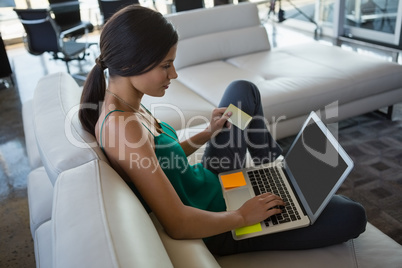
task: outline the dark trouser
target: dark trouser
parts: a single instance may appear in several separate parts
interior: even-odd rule
[[[234,254],[243,252],[267,250],[306,249],[321,247],[341,243],[358,236],[365,230],[367,220],[364,208],[359,204],[345,197],[336,195],[331,200],[318,219],[314,224],[308,227],[237,241],[232,238],[232,233],[228,232],[205,239],[206,245],[213,254],[222,255]],[[245,156],[248,149],[255,164],[265,163],[273,160],[283,152],[272,138],[266,127],[262,109],[260,94],[256,86],[246,81],[235,81],[228,86],[218,107],[226,107],[233,104],[253,117],[248,127],[243,131],[233,125],[231,129],[224,130],[208,143],[203,158],[203,164],[209,169],[216,173],[241,168],[245,166]]]
[[[253,160],[256,165],[271,162],[281,155],[282,150],[272,137],[266,126],[266,122],[264,117],[259,90],[254,84],[246,81],[235,81],[230,84],[226,90],[218,107],[227,107],[231,104],[235,105],[253,118],[247,127],[244,131],[232,125],[230,129],[226,128],[213,139],[207,143],[206,149],[202,160],[205,167],[216,173],[243,168],[245,165],[246,153],[248,149]]]

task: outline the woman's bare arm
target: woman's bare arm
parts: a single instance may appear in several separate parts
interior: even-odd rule
[[[224,114],[226,107],[218,108],[213,110],[212,115],[211,121],[208,127],[203,131],[180,143],[180,144],[187,156],[191,155],[193,153],[213,137],[217,135],[221,131],[224,126],[230,127],[230,123],[227,121],[231,114],[232,113]]]

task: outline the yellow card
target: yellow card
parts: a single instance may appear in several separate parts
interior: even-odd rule
[[[262,228],[260,223],[257,223],[257,224],[249,226],[247,226],[236,229],[235,230],[236,235],[239,236],[252,233],[258,232],[262,231]]]
[[[234,173],[225,175],[221,175],[221,180],[224,188],[226,189],[237,188],[235,187],[245,186],[246,184],[246,182],[244,176],[242,172],[238,172]]]
[[[228,121],[242,130],[244,130],[252,119],[252,117],[235,106],[236,105],[230,104],[224,114],[226,115],[228,112],[232,112],[232,114],[229,118]]]

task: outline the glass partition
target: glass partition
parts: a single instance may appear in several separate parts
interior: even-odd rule
[[[345,3],[344,15],[345,19],[344,27],[345,29],[344,33],[346,36],[371,40],[394,45],[400,45],[402,7],[401,0],[347,0]]]
[[[335,37],[342,36],[376,42],[393,46],[401,46],[402,5],[402,0],[316,0],[316,19],[327,34]]]

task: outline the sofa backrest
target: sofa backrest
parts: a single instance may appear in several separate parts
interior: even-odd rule
[[[129,187],[113,169],[103,161],[94,160],[61,173],[54,187],[54,194],[52,218],[52,237],[53,267],[57,268],[68,267],[95,267],[99,268],[124,267],[173,267],[168,255],[153,223],[141,203]]]
[[[34,94],[33,105],[33,119],[35,135],[42,162],[52,183],[54,184],[59,174],[66,170],[83,164],[95,159],[100,159],[107,162],[107,158],[100,149],[94,137],[83,129],[78,119],[78,112],[82,89],[78,85],[74,79],[69,74],[59,72],[44,77],[39,81]]]
[[[222,60],[232,57],[260,51],[269,50],[270,46],[266,29],[261,25],[256,4],[250,3],[243,3],[235,5],[224,5],[212,8],[200,9],[170,14],[165,16],[177,29],[179,36],[179,41],[175,64],[176,70],[189,66],[211,61]]]

